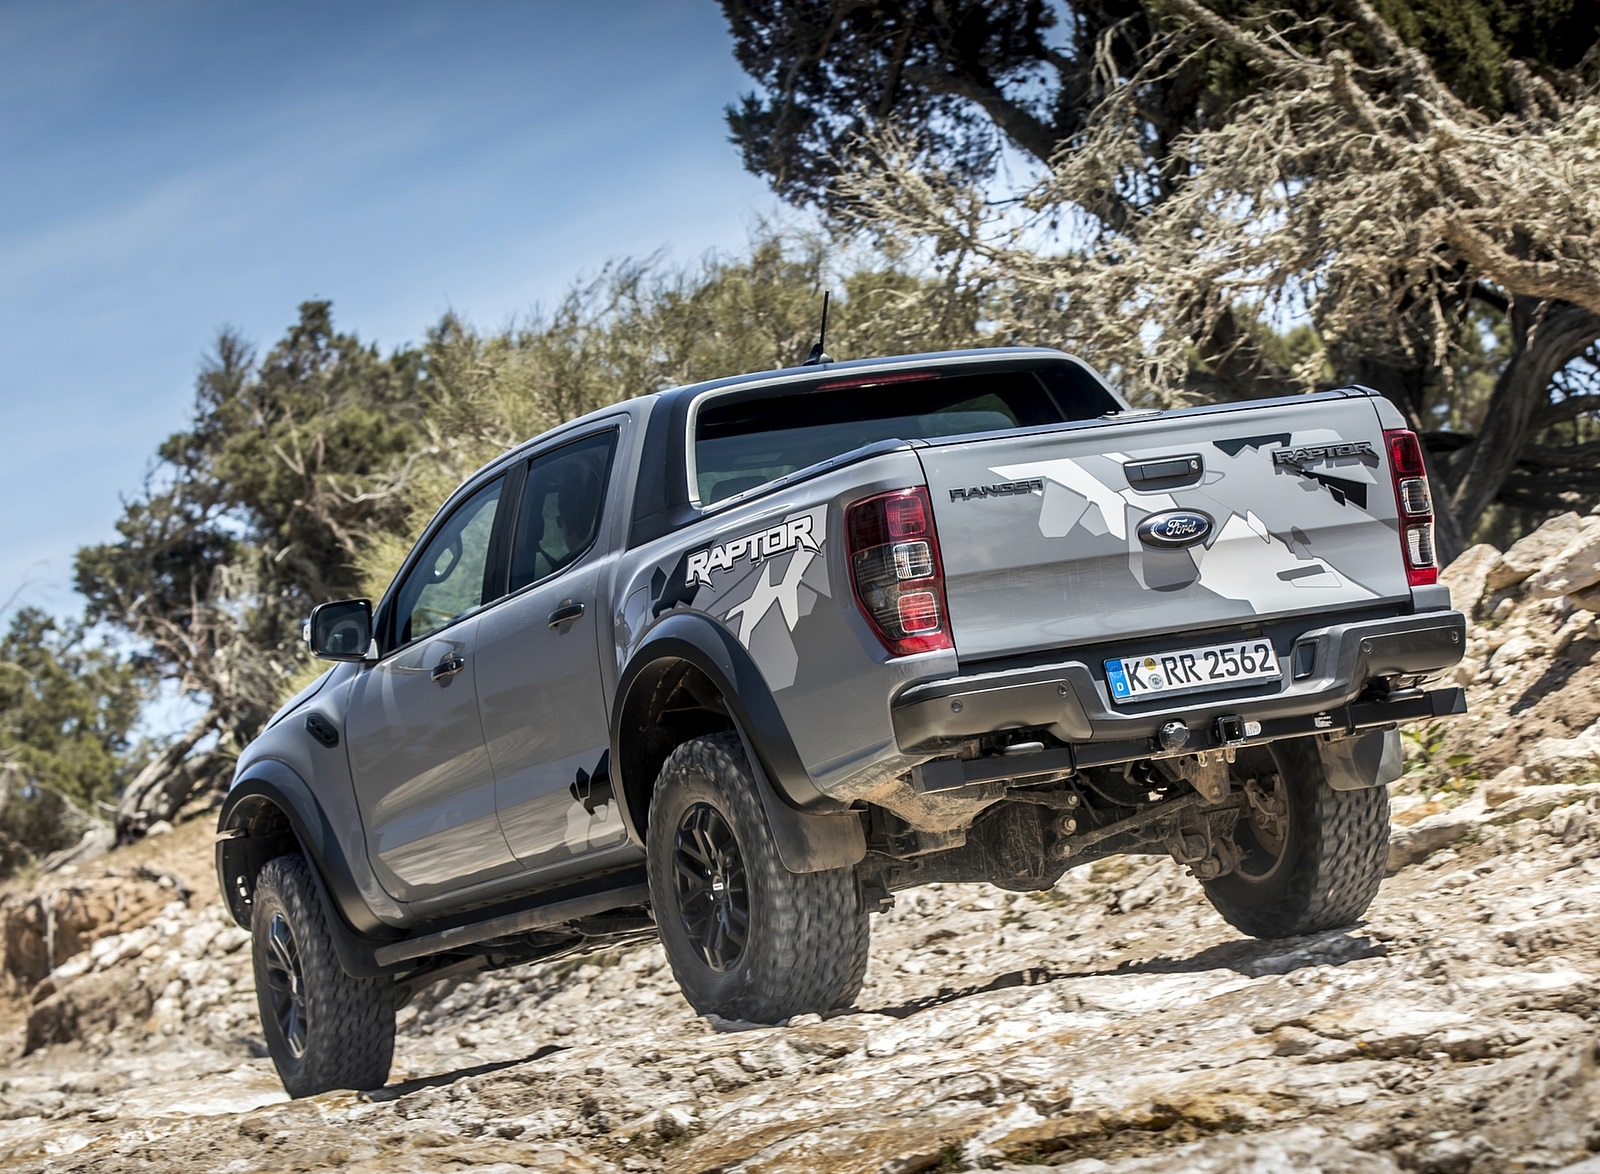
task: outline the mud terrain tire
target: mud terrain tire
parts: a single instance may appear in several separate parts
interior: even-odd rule
[[[659,774],[651,803],[646,841],[648,880],[660,937],[678,984],[697,1013],[772,1024],[794,1015],[849,1006],[861,987],[868,959],[870,929],[852,868],[794,875],[781,863],[739,736],[723,733],[691,739],[674,750]]]
[[[367,1090],[381,1087],[389,1077],[395,1037],[394,993],[391,979],[350,977],[339,964],[326,923],[327,915],[305,858],[297,853],[271,859],[259,873],[252,900],[252,953],[260,1018],[268,1049],[289,1096],[299,1098],[335,1089]]]
[[[1242,753],[1234,768],[1235,780],[1274,775],[1282,822],[1275,835],[1242,818],[1234,838],[1244,857],[1238,870],[1203,885],[1212,905],[1232,925],[1254,938],[1281,938],[1350,926],[1361,918],[1375,896],[1385,872],[1389,834],[1388,791],[1382,785],[1340,792],[1329,785],[1316,746],[1310,739],[1290,739],[1255,749],[1248,757]]]

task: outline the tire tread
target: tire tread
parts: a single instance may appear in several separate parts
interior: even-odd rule
[[[253,895],[252,931],[258,1004],[270,1054],[291,1097],[304,1097],[335,1089],[367,1090],[380,1087],[389,1079],[396,1033],[392,982],[385,978],[358,978],[348,975],[339,963],[327,925],[327,915],[305,857],[297,852],[274,858],[261,868]],[[264,980],[263,945],[274,907],[281,909],[292,928],[306,984],[307,1052],[297,1064],[277,1035]]]
[[[853,868],[798,874],[786,870],[767,829],[766,816],[737,733],[724,732],[691,739],[677,747],[664,764],[651,799],[649,835],[661,836],[659,829],[677,826],[673,808],[684,780],[704,780],[734,826],[752,890],[752,933],[731,981],[712,974],[675,935],[670,846],[647,838],[650,884],[665,949],[683,993],[697,1012],[757,1022],[775,1022],[804,1012],[824,1012],[849,1005],[862,986],[869,958],[871,925],[861,903]],[[766,915],[765,925],[757,927],[754,906],[758,893]]]

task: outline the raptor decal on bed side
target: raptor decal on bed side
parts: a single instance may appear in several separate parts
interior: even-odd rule
[[[687,585],[711,584],[711,572],[728,569],[744,558],[755,564],[789,551],[799,549],[814,553],[818,551],[817,539],[813,532],[814,518],[809,513],[787,518],[778,526],[691,553],[687,558]]]

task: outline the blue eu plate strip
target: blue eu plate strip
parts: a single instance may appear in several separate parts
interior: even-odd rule
[[[1104,662],[1108,680],[1111,686],[1113,697],[1120,699],[1124,699],[1131,696],[1131,689],[1124,671],[1121,660],[1109,660]]]

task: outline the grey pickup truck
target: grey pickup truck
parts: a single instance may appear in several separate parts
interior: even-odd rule
[[[820,364],[704,383],[626,400],[528,441],[477,472],[443,504],[382,599],[323,603],[306,627],[312,652],[338,663],[284,707],[242,756],[219,818],[218,871],[234,919],[251,930],[264,1037],[290,1094],[382,1084],[390,1069],[397,1006],[431,981],[657,935],[685,995],[697,1012],[764,1023],[850,1005],[867,968],[870,917],[901,888],[939,880],[1047,890],[1070,868],[1120,853],[1168,854],[1189,868],[1221,915],[1247,935],[1281,937],[1346,925],[1362,917],[1384,874],[1389,783],[1401,770],[1396,724],[1464,711],[1462,690],[1426,684],[1463,655],[1464,621],[1437,580],[1431,501],[1419,444],[1390,403],[1364,388],[1170,411],[1131,410],[1087,364],[1060,352],[1024,347]]]

